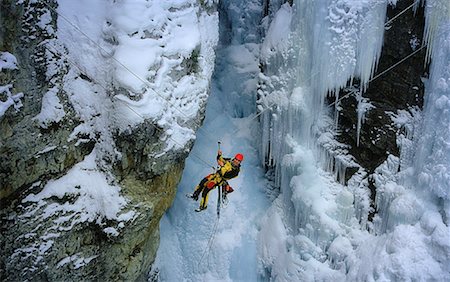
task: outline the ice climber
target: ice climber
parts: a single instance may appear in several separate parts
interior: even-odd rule
[[[227,180],[237,177],[240,171],[240,165],[243,160],[243,155],[239,153],[235,155],[234,159],[226,158],[222,157],[222,152],[219,148],[217,156],[217,162],[220,167],[216,172],[208,175],[200,181],[200,182],[196,187],[194,192],[191,196],[196,202],[201,193],[201,199],[199,208],[195,210],[199,212],[207,208],[208,196],[209,192],[216,187],[222,187],[223,198],[226,198],[226,195],[234,191],[232,187],[228,184]]]

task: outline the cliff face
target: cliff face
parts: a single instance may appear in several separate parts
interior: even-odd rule
[[[148,12],[160,8],[160,13],[169,15],[166,23],[162,22],[166,32],[156,36],[157,29],[136,27],[136,32],[130,32],[125,35],[114,29],[120,22],[108,17],[104,20],[100,38],[94,38],[103,49],[84,45],[88,40],[75,30],[69,40],[57,29],[68,28],[61,24],[62,11],[71,2],[3,0],[0,12],[0,50],[4,67],[0,73],[2,109],[6,109],[0,117],[0,171],[1,235],[0,275],[5,281],[34,280],[70,281],[91,280],[120,281],[144,280],[159,244],[159,220],[173,200],[186,157],[193,143],[192,137],[181,139],[173,135],[173,126],[177,126],[190,137],[202,121],[214,60],[214,47],[217,41],[216,32],[203,34],[205,25],[212,30],[218,21],[214,1],[204,2],[169,3],[161,8],[157,2],[148,3]],[[152,43],[157,40],[167,53],[161,52],[162,60],[145,69],[150,74],[142,74],[147,79],[137,89],[124,74],[115,73],[125,44],[139,36],[141,40]],[[150,115],[143,108],[146,102],[155,105],[148,97],[152,91],[173,104],[171,108],[186,113],[186,107],[193,110],[180,117],[173,113],[169,118],[165,110],[160,111],[160,116]],[[186,33],[199,34],[196,41],[178,53],[167,38],[176,37],[174,26]],[[196,89],[190,93],[181,93],[177,87],[186,81]],[[76,45],[82,55],[79,61],[70,44]],[[182,18],[182,24],[177,22],[177,17]]]
[[[79,161],[93,149],[93,142],[84,142],[81,146],[75,147],[75,141],[67,142],[69,135],[80,122],[76,117],[66,95],[59,86],[64,75],[67,71],[67,66],[62,66],[51,76],[46,75],[49,64],[58,61],[58,55],[47,52],[43,42],[53,40],[55,36],[53,29],[41,29],[38,24],[42,15],[44,15],[44,4],[36,4],[36,9],[32,13],[24,6],[17,6],[14,1],[2,1],[1,21],[3,29],[0,45],[1,51],[8,51],[16,56],[19,65],[17,69],[5,70],[1,73],[1,85],[11,85],[13,94],[24,93],[23,97],[20,99],[21,107],[17,109],[10,107],[0,119],[1,140],[0,155],[1,166],[0,195],[2,200],[12,195],[18,195],[29,185],[47,175],[59,176],[65,171]],[[38,121],[34,119],[40,112],[44,93],[52,91],[66,109],[67,115],[52,123],[47,124],[42,127],[37,126]],[[56,148],[48,150],[50,144]],[[51,23],[55,28],[55,20]]]

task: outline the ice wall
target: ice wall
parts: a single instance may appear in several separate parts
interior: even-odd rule
[[[335,141],[336,132],[332,109],[323,106],[328,94],[338,102],[337,92],[355,78],[361,80],[356,114],[358,122],[355,127],[360,127],[366,113],[373,107],[362,95],[375,71],[382,47],[386,8],[395,1],[298,1],[291,5],[285,4],[272,16],[261,51],[262,71],[258,95],[258,107],[262,129],[261,160],[275,171],[274,181],[280,188],[280,195],[274,203],[274,207],[264,220],[263,233],[280,234],[280,241],[274,243],[269,235],[261,235],[260,252],[264,276],[276,280],[332,280],[370,281],[375,280],[441,280],[450,277],[448,266],[449,243],[448,212],[448,139],[448,51],[433,49],[433,59],[440,62],[432,67],[428,93],[434,92],[427,97],[423,129],[415,128],[421,116],[412,110],[405,122],[406,114],[398,113],[392,117],[407,136],[398,136],[403,145],[401,158],[389,156],[370,179],[364,177],[365,172],[346,153],[348,146]],[[428,13],[431,38],[442,38],[429,44],[440,47],[448,45],[448,32],[440,36],[434,30],[443,23],[441,13]],[[374,211],[371,203],[369,186],[377,188],[376,208],[378,213],[371,223],[367,219],[368,214]],[[345,170],[348,166],[359,169],[350,180],[346,181]],[[441,1],[427,1],[434,7],[448,7]],[[416,145],[413,132],[423,135]],[[434,193],[427,196],[429,189]]]
[[[424,113],[424,118],[422,126],[419,130],[420,135],[417,141],[417,148],[414,166],[418,180],[419,185],[423,187],[429,187],[432,192],[437,196],[445,200],[450,200],[450,99],[450,2],[446,1],[429,1],[434,4],[432,12],[428,5],[427,32],[426,37],[435,36],[428,39],[429,45],[433,46],[432,57],[432,62],[429,81],[427,87],[427,94],[425,98]]]
[[[425,6],[425,13],[426,15],[424,40],[427,45],[428,43],[427,54],[427,60],[432,56],[433,50],[438,49],[434,47],[437,42],[436,42],[435,38],[440,37],[443,29],[439,27],[443,20],[447,20],[450,16],[450,2],[443,0],[431,0],[427,1],[421,1]],[[420,3],[416,3],[416,6]]]
[[[242,117],[247,116],[255,111],[256,89],[258,81],[259,66],[258,65],[259,49],[259,44],[261,40],[261,28],[259,23],[262,9],[262,0],[238,1],[226,0],[220,2],[220,44],[222,48],[218,48],[218,57],[225,59],[219,60],[216,66],[215,71],[219,89],[228,95],[221,95],[221,101],[224,107],[236,117]],[[217,75],[224,73],[228,75]]]
[[[428,1],[425,6],[426,18],[426,31],[424,36],[428,46],[428,55],[431,56],[430,75],[426,83],[425,98],[423,112],[416,109],[410,109],[409,112],[399,111],[393,118],[395,124],[402,129],[403,133],[399,134],[397,142],[399,145],[401,154],[399,159],[389,158],[386,163],[379,167],[374,180],[378,188],[376,202],[378,215],[375,221],[375,232],[382,233],[392,230],[401,223],[413,224],[421,220],[426,210],[435,210],[444,215],[435,220],[445,222],[448,226],[450,192],[450,150],[448,144],[450,137],[449,127],[450,121],[450,85],[450,36],[450,1]]]
[[[332,95],[355,77],[361,78],[361,87],[365,88],[374,70],[381,51],[387,1],[328,1],[314,2],[298,0],[292,7],[285,3],[276,13],[268,30],[261,51],[264,75],[262,75],[258,101],[264,127],[271,130],[265,130],[262,143],[262,159],[278,168],[277,184],[279,181],[279,166],[282,156],[290,150],[282,139],[289,135],[311,149],[316,145],[317,134],[330,131],[332,124],[322,117],[327,116],[330,109],[322,108],[327,95]],[[361,119],[368,103],[362,99],[366,106],[361,107]],[[333,143],[331,146],[345,150],[342,146]],[[340,166],[343,160],[337,160],[336,166]]]
[[[394,122],[401,130],[397,142],[400,148],[400,158],[389,156],[387,160],[376,169],[373,179],[377,192],[375,202],[377,213],[373,220],[370,240],[386,251],[379,251],[374,258],[372,253],[360,246],[354,254],[360,259],[371,262],[371,266],[362,266],[360,262],[351,267],[348,277],[363,279],[378,271],[386,278],[392,280],[406,280],[411,279],[444,281],[450,278],[450,230],[449,226],[450,154],[448,143],[450,139],[450,99],[450,39],[450,1],[428,1],[425,6],[426,16],[426,30],[425,37],[428,43],[428,53],[431,59],[430,74],[425,86],[425,98],[423,111],[413,108],[406,111],[400,111],[392,117]],[[358,268],[364,269],[366,274],[356,270]]]
[[[263,72],[260,76],[260,86],[258,94],[258,106],[262,128],[261,159],[275,170],[275,183],[282,188],[277,204],[281,206],[283,222],[292,238],[286,240],[286,248],[291,249],[298,255],[294,262],[305,269],[315,268],[320,270],[315,276],[326,280],[343,275],[333,269],[338,269],[348,255],[339,250],[350,243],[346,238],[349,226],[357,226],[353,205],[354,194],[347,187],[337,184],[334,179],[345,180],[345,167],[357,166],[350,157],[343,157],[348,147],[335,141],[335,123],[330,115],[333,111],[323,106],[327,95],[333,95],[355,77],[361,78],[362,89],[367,84],[380,56],[387,2],[383,1],[327,1],[315,2],[298,0],[291,6],[286,3],[274,14],[261,49],[262,66]],[[273,275],[277,273],[289,273],[301,280],[310,279],[306,271],[297,271],[287,265],[281,269],[264,263],[265,271]],[[277,259],[292,261],[291,254],[279,253]],[[332,257],[332,268],[325,267],[328,255]],[[333,256],[326,252],[331,245],[335,251]]]

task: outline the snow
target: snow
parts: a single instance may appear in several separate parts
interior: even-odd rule
[[[68,56],[76,63],[76,67],[103,89],[95,92],[102,93],[114,89],[116,93],[111,101],[106,102],[114,113],[113,120],[103,122],[122,131],[148,120],[164,129],[163,137],[167,142],[164,152],[182,149],[195,137],[191,128],[186,126],[186,122],[196,117],[207,97],[209,87],[208,82],[212,74],[211,64],[215,57],[214,47],[218,39],[217,30],[210,27],[218,24],[218,14],[208,14],[200,10],[196,1],[189,0],[181,1],[139,1],[110,3],[110,1],[86,1],[76,2],[63,0],[59,2],[58,11],[61,15],[58,19],[58,39],[68,50]],[[73,88],[74,98],[79,99],[82,94],[77,88]],[[92,86],[87,85],[84,90],[92,93]],[[187,66],[192,61],[192,70]],[[111,97],[102,97],[107,100]]]
[[[390,155],[371,177],[351,159],[344,157],[348,148],[334,140],[336,120],[330,120],[331,112],[323,107],[324,96],[328,93],[332,95],[356,76],[361,80],[361,88],[356,92],[358,101],[356,130],[358,139],[365,114],[374,106],[362,95],[374,72],[381,50],[387,1],[338,1],[308,2],[294,1],[289,29],[279,27],[278,13],[283,14],[286,8],[281,8],[268,28],[261,52],[265,63],[264,75],[260,75],[258,107],[262,126],[261,160],[274,169],[275,185],[280,187],[280,195],[272,204],[271,213],[278,212],[282,225],[273,220],[274,215],[267,216],[262,225],[260,246],[264,279],[286,281],[332,280],[330,274],[336,280],[365,281],[422,280],[448,280],[450,276],[448,265],[450,234],[447,220],[449,212],[448,145],[448,69],[448,27],[443,17],[431,14],[429,21],[442,32],[436,33],[433,54],[439,62],[433,64],[429,81],[426,85],[425,109],[423,113],[414,108],[390,114],[394,125],[398,130],[398,142],[401,152],[400,158]],[[446,230],[443,240],[437,240],[421,222],[426,219],[434,222],[439,230]],[[344,179],[347,166],[359,170],[347,183]],[[281,46],[271,45],[272,40],[281,34],[287,39]],[[371,182],[377,189],[375,206],[371,206]],[[430,1],[433,7],[445,7],[449,1]],[[270,232],[280,236],[280,241],[273,241]],[[376,214],[371,223],[367,219],[370,213]],[[278,255],[283,264],[273,260]],[[270,255],[267,250],[280,251]],[[405,242],[396,241],[405,236]],[[299,242],[300,248],[290,242]]]
[[[82,257],[82,253],[77,253],[73,255],[66,257],[58,262],[56,266],[58,268],[59,268],[69,263],[73,263],[73,268],[76,269],[77,269],[88,264],[94,259],[99,256],[97,255],[86,258]]]
[[[21,92],[14,94],[11,93],[11,88],[13,88],[13,84],[9,84],[5,85],[0,85],[0,93],[3,97],[7,96],[5,101],[0,100],[0,117],[4,115],[7,110],[12,106],[13,106],[16,111],[16,112],[23,106],[21,100],[19,99],[23,98],[24,94]]]
[[[15,57],[15,56],[8,52],[1,52],[0,50],[0,71],[2,71],[4,69],[11,69],[13,70],[18,68],[17,65],[17,60]]]
[[[47,91],[44,95],[42,99],[42,105],[41,112],[31,120],[36,120],[40,126],[45,129],[54,123],[59,123],[63,119],[66,114],[63,107],[57,94],[58,89],[55,86]]]
[[[51,151],[55,150],[58,147],[56,146],[49,146],[36,153],[35,157],[37,157],[42,154],[44,154]]]
[[[24,94],[20,92],[15,94],[11,93],[11,88],[13,88],[13,84],[8,84],[4,85],[0,85],[0,116],[1,118],[12,105],[17,112],[22,106],[21,99]],[[4,70],[14,70],[18,69],[16,57],[12,53],[0,51],[0,72],[4,72]]]
[[[51,14],[49,10],[46,10],[44,14],[40,15],[39,21],[37,24],[37,25],[40,29],[44,30],[50,35],[54,34],[54,30],[52,26],[50,24],[52,20]]]
[[[119,194],[120,188],[117,186],[109,184],[104,174],[99,171],[95,162],[95,154],[91,153],[81,162],[77,164],[65,175],[57,180],[49,181],[42,191],[37,194],[30,194],[21,202],[26,203],[35,203],[34,208],[24,216],[29,217],[35,213],[40,207],[44,207],[43,214],[45,219],[61,213],[66,214],[74,213],[74,217],[70,218],[72,226],[80,222],[95,222],[100,223],[105,220],[118,219],[119,213],[126,205],[126,200]],[[49,202],[52,197],[57,197],[58,199],[75,198],[75,200],[68,201],[63,204],[53,203]],[[62,218],[63,222],[66,219]],[[60,219],[57,220],[62,223]]]
[[[60,237],[64,232],[71,231],[79,225],[90,223],[96,224],[101,227],[104,233],[108,236],[117,237],[123,230],[126,222],[132,221],[138,214],[132,210],[127,210],[127,200],[120,193],[120,187],[114,184],[114,179],[99,168],[96,162],[95,149],[90,155],[86,156],[84,160],[73,167],[63,176],[57,179],[48,181],[41,191],[35,194],[30,194],[22,200],[21,205],[23,212],[18,217],[20,221],[26,222],[32,219],[38,222],[37,227],[21,239],[24,241],[23,247],[16,249],[11,259],[24,259],[31,256],[34,265],[38,264],[53,246],[55,238]],[[74,269],[84,266],[98,255],[84,259],[79,252],[58,262],[58,268],[72,261]],[[39,153],[43,153],[53,150],[55,146],[50,146]],[[37,182],[34,186],[40,185]]]

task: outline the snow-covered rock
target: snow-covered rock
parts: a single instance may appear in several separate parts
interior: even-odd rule
[[[1,27],[6,29],[0,47],[0,154],[0,191],[2,231],[1,235],[0,276],[8,281],[30,280],[77,281],[85,280],[128,281],[144,278],[154,259],[159,243],[159,220],[173,200],[186,158],[203,118],[214,64],[218,33],[217,1],[78,1],[62,0],[56,1],[2,1]]]

